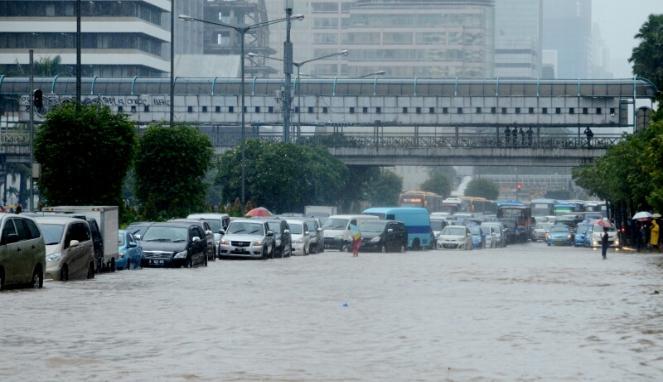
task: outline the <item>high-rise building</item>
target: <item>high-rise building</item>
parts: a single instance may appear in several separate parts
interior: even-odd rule
[[[132,1],[83,1],[81,6],[82,24],[82,73],[87,76],[119,77],[142,76],[161,76],[169,73],[169,55],[170,29],[169,22],[170,0],[136,0]],[[76,61],[76,44],[75,0],[53,0],[31,1],[9,0],[0,2],[0,73],[26,73],[28,61],[28,49],[34,49],[36,59],[52,59],[59,55],[61,61],[59,73],[73,74]]]
[[[543,49],[556,51],[558,63],[556,77],[570,79],[591,77],[592,69],[592,0],[543,0]]]
[[[543,0],[495,0],[495,75],[500,78],[513,79],[531,79],[540,77],[542,68],[543,4]]]

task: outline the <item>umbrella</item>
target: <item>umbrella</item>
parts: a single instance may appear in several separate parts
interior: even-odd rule
[[[651,216],[655,219],[659,219],[663,216],[659,213],[655,213]]]
[[[270,211],[263,207],[257,207],[247,212],[245,216],[248,217],[265,217],[272,216],[272,214]]]
[[[595,225],[598,225],[605,228],[609,228],[612,226],[610,222],[608,220],[602,219],[600,219],[594,222]]]
[[[645,211],[642,211],[637,213],[631,218],[634,220],[639,220],[639,221],[651,219],[654,216],[650,213]]]

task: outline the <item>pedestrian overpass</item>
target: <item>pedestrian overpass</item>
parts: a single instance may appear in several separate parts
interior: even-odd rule
[[[618,142],[623,132],[632,132],[635,125],[636,103],[639,99],[653,99],[658,91],[647,79],[585,80],[536,80],[386,79],[334,79],[293,80],[291,138],[295,143],[324,145],[335,156],[350,165],[464,165],[573,166],[590,162],[604,154],[606,149]],[[238,78],[176,78],[173,107],[176,122],[192,124],[209,136],[218,152],[226,151],[240,142],[242,113],[245,117],[244,136],[250,138],[277,141],[283,136],[282,106],[284,97],[283,79],[247,79],[243,89]],[[82,83],[82,102],[108,106],[114,111],[126,114],[141,127],[170,120],[170,80],[166,78],[136,78],[83,78]],[[32,90],[29,78],[0,77],[0,95],[6,118],[23,125],[29,120]],[[34,111],[38,123],[53,106],[73,100],[76,80],[70,77],[35,78],[34,87],[44,92],[44,107]],[[504,134],[506,128],[519,130],[518,139],[507,140]],[[588,144],[581,132],[588,127],[594,131],[594,140]],[[242,109],[242,92],[246,100]]]

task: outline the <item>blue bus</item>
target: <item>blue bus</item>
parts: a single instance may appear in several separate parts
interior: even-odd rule
[[[530,204],[532,216],[536,218],[537,217],[554,216],[555,212],[554,207],[557,201],[553,199],[533,199]]]
[[[507,237],[508,242],[512,243],[519,242],[525,242],[530,238],[531,222],[531,208],[519,201],[511,200],[497,201],[498,210],[497,215],[498,220],[504,224],[508,228]]]
[[[426,248],[433,248],[435,244],[434,236],[432,231],[429,213],[426,208],[408,207],[390,207],[386,208],[370,208],[363,211],[362,214],[376,216],[381,219],[390,220],[395,220],[404,223],[408,234],[408,248],[415,250]]]
[[[577,213],[578,212],[584,212],[584,206],[580,203],[573,201],[557,201],[554,206],[554,216],[558,216]]]

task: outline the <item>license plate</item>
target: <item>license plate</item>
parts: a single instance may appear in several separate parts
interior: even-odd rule
[[[162,260],[150,260],[150,263],[153,265],[163,265],[164,261]]]

